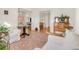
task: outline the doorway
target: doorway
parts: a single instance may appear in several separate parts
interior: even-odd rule
[[[40,11],[40,20],[39,25],[40,31],[45,32],[50,32],[50,11]]]
[[[26,9],[20,8],[18,8],[18,28],[22,30],[24,26],[25,28],[26,26],[26,32],[29,33],[31,32],[31,27],[32,17],[31,16],[32,12]],[[21,32],[22,32],[22,31],[21,30]]]

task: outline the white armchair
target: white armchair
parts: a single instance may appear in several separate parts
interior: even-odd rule
[[[20,40],[20,30],[16,28],[17,29],[13,29],[11,33],[10,31],[10,44],[19,40]]]

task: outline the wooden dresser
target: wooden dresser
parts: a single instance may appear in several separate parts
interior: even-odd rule
[[[65,33],[66,29],[69,29],[69,17],[67,16],[63,16],[63,15],[59,17],[55,17],[54,28],[54,34],[62,36],[65,36]]]

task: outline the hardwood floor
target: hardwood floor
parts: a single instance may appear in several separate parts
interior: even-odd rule
[[[13,50],[31,50],[35,48],[42,48],[45,44],[46,43],[48,38],[48,34],[47,33],[39,32],[33,32],[29,35],[31,36],[27,36],[24,38],[22,38],[18,41],[11,44],[10,45],[10,49]]]

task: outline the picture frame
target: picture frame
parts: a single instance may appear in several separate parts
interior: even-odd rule
[[[7,15],[8,15],[8,10],[4,10],[4,14]]]

